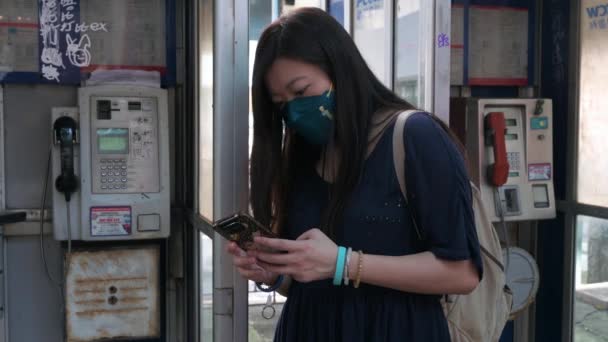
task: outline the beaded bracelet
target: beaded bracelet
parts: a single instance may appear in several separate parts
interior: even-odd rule
[[[358,265],[358,269],[354,285],[355,288],[358,288],[360,284],[361,279],[361,275],[363,267],[363,253],[360,249],[358,252],[359,256]]]
[[[345,265],[344,278],[344,284],[348,286],[349,284],[349,269],[350,261],[352,254],[352,249],[353,248],[349,247],[347,252]]]

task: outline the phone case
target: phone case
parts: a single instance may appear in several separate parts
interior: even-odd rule
[[[239,247],[245,250],[252,248],[253,241],[253,237],[261,235],[269,237],[277,237],[274,233],[264,226],[246,214],[241,213],[222,219],[214,224],[213,229],[228,240],[236,242]]]

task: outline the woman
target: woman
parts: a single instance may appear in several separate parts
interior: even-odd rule
[[[243,252],[234,243],[227,247],[240,274],[267,290],[279,290],[288,295],[275,335],[275,341],[450,341],[447,325],[439,300],[443,294],[469,293],[476,287],[482,274],[478,240],[475,232],[471,192],[462,154],[443,123],[424,113],[415,114],[406,122],[404,136],[408,201],[403,198],[394,169],[392,153],[392,134],[396,113],[414,108],[382,85],[369,69],[348,33],[332,18],[320,9],[305,8],[294,11],[270,25],[262,35],[256,52],[253,79],[254,141],[251,163],[251,200],[254,216],[262,223],[271,226],[282,239],[256,238],[257,251]]]

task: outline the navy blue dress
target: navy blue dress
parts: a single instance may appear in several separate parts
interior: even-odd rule
[[[406,123],[404,137],[406,149],[406,176],[410,206],[406,205],[398,184],[393,165],[392,144],[393,127],[388,128],[365,163],[362,177],[344,213],[343,224],[336,229],[336,243],[369,254],[397,256],[430,251],[440,258],[451,260],[472,259],[481,277],[482,267],[472,208],[471,191],[466,174],[463,160],[456,147],[441,127],[425,114],[419,113],[412,116]],[[362,283],[358,290],[350,286],[333,287],[331,279],[307,283],[293,282],[276,330],[274,341],[336,342],[413,341],[450,341],[449,334],[438,296],[408,293]],[[319,227],[321,214],[328,197],[328,185],[313,169],[302,171],[295,183],[289,211],[286,238],[295,239],[310,228]],[[422,239],[418,238],[412,223],[413,213],[422,231]]]

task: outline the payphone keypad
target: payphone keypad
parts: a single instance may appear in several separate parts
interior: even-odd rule
[[[123,158],[115,159],[110,158],[106,159],[101,159],[99,167],[100,178],[100,188],[103,190],[123,190],[128,188],[128,179],[127,177],[128,173],[127,160]]]
[[[511,171],[519,171],[521,166],[520,163],[520,153],[518,152],[507,152],[507,158],[510,168]]]

